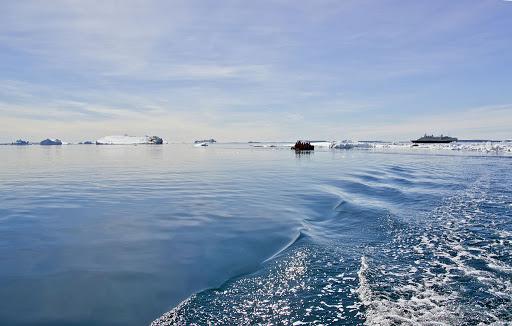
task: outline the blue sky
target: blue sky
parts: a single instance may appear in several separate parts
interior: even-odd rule
[[[92,139],[111,134],[156,134],[173,141],[188,141],[208,136],[223,140],[291,140],[299,138],[408,140],[426,133],[442,133],[465,138],[512,138],[512,2],[500,0],[464,1],[211,1],[1,1],[0,9],[0,142],[22,137],[37,140],[54,136],[69,141]]]

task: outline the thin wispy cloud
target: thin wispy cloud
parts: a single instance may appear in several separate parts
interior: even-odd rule
[[[51,120],[51,130],[70,140],[96,137],[116,131],[124,133],[158,133],[172,140],[192,140],[199,134],[226,140],[306,137],[339,139],[348,138],[366,138],[407,139],[426,132],[444,132],[442,121],[444,116],[459,117],[452,125],[461,126],[453,133],[469,137],[486,134],[491,138],[511,138],[499,120],[477,116],[486,112],[472,111],[471,116],[486,123],[489,127],[477,133],[475,125],[460,117],[475,107],[490,107],[512,102],[506,85],[512,84],[508,54],[512,51],[510,36],[512,8],[506,1],[411,2],[383,1],[281,1],[244,3],[226,2],[207,3],[192,1],[128,1],[118,2],[61,0],[49,2],[29,1],[3,3],[0,16],[0,141],[20,137],[46,137]],[[419,117],[431,124],[416,123]]]

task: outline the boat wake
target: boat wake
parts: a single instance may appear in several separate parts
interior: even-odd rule
[[[390,219],[392,239],[391,243],[369,249],[368,255],[362,255],[360,269],[358,274],[359,282],[358,295],[365,308],[365,318],[368,325],[426,324],[430,325],[477,324],[488,324],[503,325],[512,322],[512,245],[510,195],[504,188],[501,197],[490,196],[490,188],[499,186],[487,176],[477,181],[470,189],[457,196],[450,198],[442,205],[430,213],[424,224],[413,227],[401,225],[397,222]]]
[[[234,325],[276,324],[285,325],[318,324],[335,324],[343,321],[352,324],[362,323],[361,314],[358,314],[357,295],[354,290],[358,284],[354,269],[357,262],[348,262],[339,251],[333,255],[333,251],[299,243],[284,254],[271,261],[257,273],[231,280],[219,288],[205,291],[194,295],[169,312],[153,322],[152,326],[197,324]]]
[[[431,176],[432,186],[416,174],[416,170],[392,167],[383,172],[382,177],[356,174],[322,182],[316,190],[300,197],[305,206],[304,231],[284,249],[264,262],[255,273],[231,279],[218,288],[197,293],[153,322],[152,326],[165,325],[213,324],[218,325],[333,325],[337,324],[360,325],[452,325],[456,324],[473,325],[486,324],[503,325],[512,323],[512,208],[512,193],[504,179],[509,176],[506,163],[492,173],[483,170],[471,172],[462,183],[470,186],[457,188]],[[435,193],[442,187],[450,196],[439,196],[425,204],[422,200],[429,200],[431,187]]]

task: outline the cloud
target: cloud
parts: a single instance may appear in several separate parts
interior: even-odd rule
[[[347,131],[357,139],[366,138],[392,140],[406,140],[416,138],[426,133],[442,134],[449,135],[463,139],[474,139],[478,138],[485,139],[507,139],[511,137],[512,113],[512,104],[507,104],[503,105],[493,105],[460,109],[455,112],[447,112],[443,114],[418,116],[417,118],[403,117],[392,123],[381,124],[374,121],[357,127],[353,126]]]
[[[226,65],[204,64],[165,65],[156,65],[150,64],[142,69],[133,69],[114,72],[107,72],[102,74],[107,77],[128,77],[135,80],[156,81],[193,80],[207,80],[230,79],[234,79],[250,81],[264,81],[268,79],[271,74],[271,68],[265,65]]]
[[[473,2],[454,2],[436,1],[399,3],[395,1],[293,1],[221,2],[136,0],[119,1],[85,1],[57,0],[50,3],[39,1],[14,1],[3,3],[0,13],[0,109],[2,127],[0,137],[10,137],[18,133],[44,135],[49,128],[74,140],[119,131],[127,133],[158,131],[173,139],[192,140],[198,134],[233,140],[244,138],[326,138],[409,137],[422,127],[417,118],[432,126],[461,127],[452,131],[463,134],[468,127],[476,134],[493,133],[503,126],[499,119],[488,116],[481,120],[483,128],[478,129],[475,123],[460,117],[456,121],[442,120],[468,114],[479,121],[479,113],[465,110],[475,104],[510,103],[512,99],[503,86],[512,83],[507,54],[512,50],[509,40],[511,7],[491,1]]]

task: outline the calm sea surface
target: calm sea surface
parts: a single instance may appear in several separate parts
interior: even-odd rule
[[[186,145],[140,146],[98,146],[92,145],[0,147],[0,325],[149,325],[153,320],[155,325],[223,325],[380,324],[385,325],[432,322],[471,325],[512,323],[512,157],[476,156],[440,152],[318,151],[297,156],[292,150],[218,144],[201,149]]]

